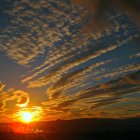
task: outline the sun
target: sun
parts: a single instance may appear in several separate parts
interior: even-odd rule
[[[31,108],[24,108],[20,110],[13,115],[14,120],[22,123],[27,123],[40,121],[42,119],[43,111],[41,107],[33,107]]]
[[[31,112],[24,112],[21,114],[21,118],[23,122],[28,123],[32,121],[33,116]]]

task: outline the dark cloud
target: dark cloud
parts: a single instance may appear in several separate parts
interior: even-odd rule
[[[140,7],[139,9],[140,5],[140,1],[138,0],[117,0],[113,2],[118,6],[118,8],[128,15],[128,16],[134,20],[139,27],[140,27],[140,18],[139,20],[140,12]]]
[[[78,101],[78,99],[75,99],[71,100],[65,101],[61,103],[56,107],[59,109],[64,108],[70,106],[74,103]]]
[[[77,103],[81,104],[85,102],[85,104],[91,104],[91,109],[96,109],[99,107],[103,107],[107,105],[113,105],[114,103],[116,104],[122,102],[127,102],[128,99],[123,99],[123,96],[130,94],[128,93],[136,92],[140,90],[140,86],[139,81],[140,83],[139,77],[140,75],[140,71],[136,72],[136,73],[125,76],[122,77],[115,80],[92,87],[85,90],[83,90],[78,93],[71,96],[71,99],[68,98],[64,100],[63,99],[58,102],[58,105],[52,108],[57,110],[62,109],[62,110],[66,108],[75,108]],[[55,102],[55,97],[53,99]],[[129,76],[129,81],[128,79]],[[57,99],[59,100],[59,98]]]
[[[131,85],[131,84],[134,85],[132,84],[139,85],[140,83],[140,72],[138,72],[134,75],[135,74],[124,76],[124,77],[121,81],[120,79],[120,84],[126,84],[127,83]]]
[[[112,7],[117,9],[119,11],[128,15],[131,19],[135,21],[136,25],[137,24],[139,28],[140,26],[140,22],[139,18],[140,12],[140,4],[139,0],[106,0],[76,0],[72,0],[72,3],[76,3],[79,4],[84,7],[91,12],[92,16],[93,16],[89,22],[86,27],[88,30],[92,30],[101,31],[105,28],[110,25],[108,19],[107,21],[107,16],[112,8]]]
[[[84,70],[84,68],[82,69],[76,70],[73,72],[69,73],[65,75],[61,78],[59,79],[61,80],[59,80],[54,84],[52,88],[55,89],[59,87],[61,87],[68,83],[69,81],[70,83],[70,79],[76,75],[80,73],[81,73],[82,70]]]
[[[91,106],[90,108],[93,109],[98,109],[100,107],[107,106],[105,105],[110,105],[116,103],[118,102],[116,101],[120,98],[110,98],[112,99],[107,99],[98,101],[96,104]]]

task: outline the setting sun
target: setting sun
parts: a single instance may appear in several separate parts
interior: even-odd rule
[[[23,112],[21,118],[22,116],[22,120],[27,123],[31,122],[32,120],[32,116],[33,118],[32,113],[28,112]]]
[[[17,112],[13,115],[14,120],[19,122],[26,123],[34,122],[39,121],[41,120],[43,113],[43,112],[42,108],[38,106],[33,106],[35,107],[27,108],[22,108]]]

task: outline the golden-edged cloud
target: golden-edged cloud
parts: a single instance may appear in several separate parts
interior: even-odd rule
[[[7,102],[11,101],[15,101],[13,102],[15,103],[10,105],[14,107],[12,108],[16,108],[16,106],[21,107],[26,107],[28,105],[29,101],[29,97],[27,92],[20,90],[16,90],[12,88],[9,89],[3,88],[0,92],[2,94],[0,95],[1,107],[2,111],[3,109],[5,110],[6,108],[9,109],[5,106],[7,106]],[[2,87],[4,87],[6,86],[2,83],[0,84],[4,86]]]
[[[91,87],[84,90],[79,91],[70,95],[63,94],[63,96],[58,98],[55,97],[50,99],[49,101],[42,103],[42,105],[47,107],[48,109],[48,114],[50,113],[51,116],[51,110],[56,110],[56,114],[60,112],[68,112],[64,115],[73,114],[73,116],[76,109],[77,111],[80,115],[79,117],[86,115],[90,113],[92,117],[94,115],[101,117],[103,116],[98,116],[98,112],[100,114],[99,112],[104,112],[107,117],[122,118],[136,116],[134,115],[138,114],[136,110],[136,113],[133,108],[134,106],[140,109],[138,103],[140,100],[138,93],[140,89],[140,79],[139,81],[140,72],[136,72],[135,74],[128,75],[106,83],[100,84],[101,85]],[[114,108],[118,113],[113,113],[110,108]],[[129,112],[127,107],[125,106],[129,106]],[[61,94],[64,92],[62,89]],[[135,105],[132,105],[132,101],[133,103]]]

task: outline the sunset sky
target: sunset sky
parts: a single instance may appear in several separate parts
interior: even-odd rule
[[[44,121],[60,119],[91,118],[123,118],[140,117],[140,55],[139,26],[128,16],[124,13],[120,12],[117,8],[112,8],[106,17],[110,23],[108,27],[104,24],[99,25],[103,28],[101,31],[98,25],[94,24],[94,17],[86,8],[68,0],[0,0],[0,122],[10,122],[19,120],[21,112],[28,111],[32,112],[34,115],[34,121]],[[92,24],[87,24],[89,20]]]

